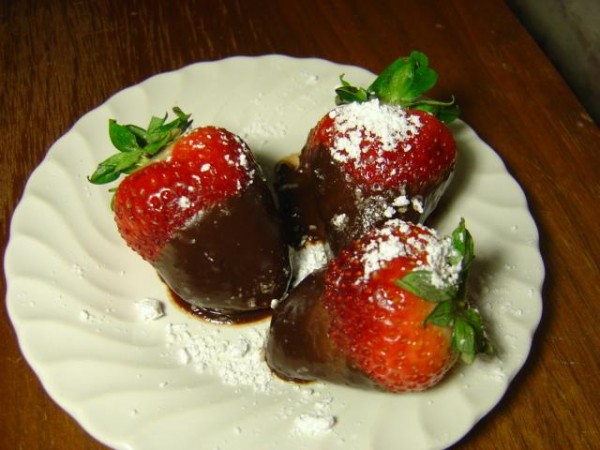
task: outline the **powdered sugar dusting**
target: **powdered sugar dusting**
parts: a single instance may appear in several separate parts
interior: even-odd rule
[[[299,436],[317,436],[331,430],[334,426],[336,422],[335,417],[325,412],[325,413],[317,410],[310,413],[303,413],[296,418],[294,422],[293,434]]]
[[[152,298],[141,298],[143,299],[136,300],[134,304],[141,319],[145,321],[149,321],[156,320],[164,316],[164,307],[163,303],[159,300]]]
[[[339,214],[335,214],[331,220],[332,225],[336,228],[341,229],[343,229],[348,223],[349,218],[347,214],[343,213]]]
[[[169,324],[167,334],[169,345],[175,347],[177,351],[179,362],[184,365],[193,365],[195,370],[200,373],[218,376],[226,386],[249,387],[258,392],[266,392],[271,390],[274,378],[270,370],[264,361],[264,353],[265,331],[259,328],[250,328],[232,339],[222,336],[220,328],[207,328],[201,333],[193,333],[187,324]]]
[[[424,209],[423,200],[421,196],[416,196],[412,198],[411,199],[411,204],[414,210],[419,213],[423,213]]]
[[[410,203],[410,201],[404,192],[402,194],[397,197],[393,200],[392,205],[398,208],[406,208]]]
[[[238,180],[238,190],[240,190],[248,184],[251,184],[256,171],[256,166],[252,157],[251,158],[252,153],[246,142],[239,136],[232,134],[230,135],[224,134],[219,136],[222,144],[225,148],[230,148],[232,140],[234,143],[233,148],[235,149],[232,154],[226,153],[223,157],[226,163],[236,169],[247,173],[246,182],[243,186]],[[200,168],[201,172],[210,170],[213,167],[204,165]]]
[[[182,196],[177,199],[177,203],[180,209],[181,208],[183,210],[190,208],[192,206],[192,202],[191,201],[188,197],[184,196]]]
[[[329,115],[334,121],[334,125],[337,132],[334,137],[333,144],[330,149],[333,159],[339,162],[352,162],[357,168],[360,164],[360,156],[365,149],[361,144],[365,142],[379,142],[378,151],[383,152],[397,151],[398,144],[417,134],[422,124],[418,116],[408,115],[402,107],[379,103],[376,99],[367,102],[344,104],[332,110]],[[410,151],[410,147],[406,146],[403,150]]]
[[[367,243],[362,259],[364,267],[364,279],[368,278],[372,273],[383,267],[385,263],[399,257],[425,255],[425,262],[419,261],[420,269],[430,271],[432,275],[432,285],[440,287],[457,284],[461,266],[461,264],[450,264],[450,258],[456,254],[450,238],[440,238],[434,230],[421,226],[417,226],[423,229],[423,233],[405,238],[400,236],[393,229],[398,229],[400,235],[409,233],[411,225],[398,219],[388,221],[379,229],[374,231],[374,238]]]
[[[263,147],[273,140],[285,138],[288,132],[285,123],[270,121],[259,117],[244,127],[241,134],[250,144],[254,149]]]
[[[293,286],[297,285],[307,276],[311,273],[325,266],[333,255],[328,243],[321,241],[313,241],[307,240],[300,245],[298,249],[290,248],[290,254],[291,262],[294,273]]]
[[[273,375],[265,360],[264,350],[268,326],[259,324],[232,329],[203,324],[195,326],[185,323],[169,323],[166,329],[167,347],[180,365],[192,367],[197,374],[217,377],[224,386],[229,386],[240,394],[247,395],[249,390],[257,395],[266,395],[279,399],[275,402],[281,402],[281,407],[275,416],[290,425],[289,435],[298,438],[317,437],[331,431],[338,421],[334,406],[334,398],[325,384],[302,385],[285,382]]]
[[[362,261],[364,265],[364,279],[368,278],[370,274],[380,269],[384,263],[390,261],[395,258],[400,256],[404,256],[408,254],[407,248],[401,240],[388,230],[380,230],[379,237],[369,242],[362,257]]]
[[[434,286],[438,287],[442,287],[450,285],[454,285],[458,282],[459,276],[462,266],[460,263],[454,264],[449,263],[450,258],[455,256],[455,249],[453,248],[451,239],[447,237],[442,239],[431,239],[425,240],[425,246],[424,250],[427,256],[426,263],[423,269],[431,271],[432,275],[431,281]]]

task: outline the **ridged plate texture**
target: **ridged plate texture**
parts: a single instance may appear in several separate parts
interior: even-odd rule
[[[199,63],[156,76],[120,92],[83,117],[50,148],[45,159],[30,177],[12,220],[5,260],[8,308],[23,353],[51,397],[97,439],[116,449],[297,450],[380,450],[445,448],[461,438],[500,400],[527,357],[542,310],[541,287],[545,272],[538,246],[538,234],[523,193],[496,153],[461,120],[452,125],[460,151],[456,177],[434,225],[444,234],[452,230],[463,216],[475,239],[477,257],[472,276],[472,293],[479,305],[497,349],[497,355],[469,366],[459,365],[442,384],[424,393],[401,395],[376,393],[317,383],[293,386],[272,377],[262,359],[262,344],[268,321],[238,327],[210,325],[189,316],[168,301],[166,290],[151,267],[129,249],[118,235],[109,206],[110,194],[105,187],[91,186],[86,179],[98,162],[112,153],[107,131],[109,117],[124,123],[146,124],[151,115],[162,115],[176,105],[193,114],[194,125],[212,124],[225,127],[245,138],[267,171],[282,157],[300,150],[310,128],[334,105],[334,90],[342,73],[352,83],[367,86],[375,76],[362,69],[315,59],[297,59],[276,54]],[[162,301],[166,315],[158,320],[144,321],[135,302],[148,297]]]

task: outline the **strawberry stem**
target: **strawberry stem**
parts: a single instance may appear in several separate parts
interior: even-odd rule
[[[413,51],[409,56],[399,58],[383,70],[368,88],[356,87],[345,80],[343,73],[340,77],[341,86],[336,89],[336,103],[340,104],[356,102],[364,102],[376,98],[384,103],[401,106],[406,108],[423,110],[436,116],[442,121],[447,123],[457,118],[460,113],[460,109],[453,98],[446,102],[435,100],[425,97],[426,92],[433,88],[437,81],[438,75],[436,71],[429,67],[429,61],[427,56],[421,52]]]
[[[161,117],[152,117],[147,129],[134,125],[121,125],[113,119],[109,119],[109,134],[112,144],[119,151],[100,163],[92,175],[87,178],[92,184],[106,184],[116,180],[122,175],[126,175],[145,165],[178,138],[191,125],[190,114],[186,114],[178,107],[174,107],[173,111],[177,117],[170,122],[166,123],[168,113]]]

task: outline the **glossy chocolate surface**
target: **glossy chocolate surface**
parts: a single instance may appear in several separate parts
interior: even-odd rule
[[[155,263],[155,267],[165,282],[177,296],[195,307],[205,309],[210,313],[229,316],[250,311],[270,308],[271,301],[282,297],[287,289],[290,276],[288,249],[283,239],[281,223],[276,213],[272,196],[264,181],[257,176],[249,186],[237,196],[231,197],[204,211],[166,245]]]
[[[300,247],[304,240],[321,241],[326,239],[326,233],[315,198],[312,187],[303,171],[299,170],[297,157],[292,156],[278,163],[275,168],[275,190],[278,200],[280,214],[282,218],[286,240],[289,245],[295,248]]]
[[[401,185],[396,189],[377,191],[372,190],[368,195],[358,186],[353,186],[348,181],[339,164],[334,161],[329,151],[323,146],[309,151],[303,150],[299,164],[290,159],[280,162],[276,169],[277,177],[276,190],[290,246],[297,246],[303,239],[326,240],[335,254],[372,228],[392,218],[396,218],[415,223],[423,223],[436,207],[453,176],[453,168],[420,192],[413,192]],[[417,210],[411,205],[404,207],[393,207],[394,200],[403,193],[408,199],[419,198],[423,210]]]
[[[309,275],[276,307],[272,317],[266,348],[266,359],[273,372],[284,379],[304,381],[321,380],[363,388],[378,389],[377,385],[352,365],[344,351],[335,345],[328,335],[330,316],[323,306],[324,280],[324,269]]]
[[[259,322],[265,320],[271,316],[272,309],[261,309],[245,311],[227,311],[218,309],[214,309],[196,306],[184,300],[170,288],[168,288],[169,297],[175,305],[185,312],[195,317],[211,323],[223,325],[240,325]]]

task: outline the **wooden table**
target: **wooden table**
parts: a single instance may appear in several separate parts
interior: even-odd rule
[[[0,8],[0,117],[2,245],[6,245],[10,219],[27,178],[52,143],[80,117],[114,93],[159,72],[176,69],[190,63],[236,55],[279,53],[302,57],[313,56],[364,67],[376,73],[396,57],[418,48],[426,53],[442,76],[436,91],[442,96],[454,92],[463,108],[462,116],[503,158],[509,170],[525,190],[532,213],[538,223],[547,274],[544,290],[544,314],[530,357],[501,403],[470,432],[456,447],[474,449],[597,448],[600,442],[600,355],[600,272],[599,268],[600,132],[564,81],[502,1],[473,2],[457,0],[422,1],[372,0],[291,1],[275,0],[154,1],[112,0],[67,1],[2,0]],[[0,325],[0,449],[104,449],[50,399],[20,353],[14,331],[2,307]]]

